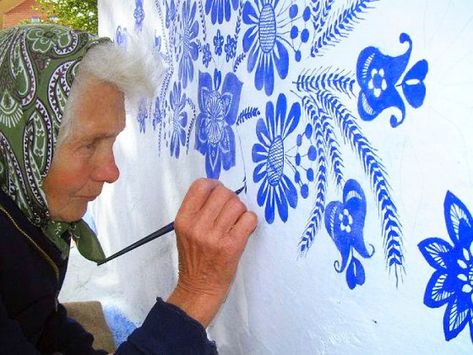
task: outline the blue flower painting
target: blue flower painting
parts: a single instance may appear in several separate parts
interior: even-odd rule
[[[196,2],[192,2],[191,0],[184,0],[182,7],[182,17],[180,39],[180,51],[181,49],[178,71],[178,78],[182,81],[183,89],[187,87],[188,83],[192,81],[194,76],[194,70],[193,61],[197,60],[199,52],[199,47],[196,40],[199,33],[199,24],[195,18],[196,12]]]
[[[400,110],[401,114],[400,119],[393,115],[391,116],[390,123],[392,127],[396,127],[404,121],[406,111],[404,102],[398,90],[398,83],[407,66],[412,50],[412,42],[410,38],[407,34],[403,33],[400,37],[400,42],[403,43],[407,42],[409,46],[405,53],[397,57],[392,57],[382,54],[376,47],[370,47],[366,48],[360,53],[357,64],[357,79],[361,88],[358,101],[358,112],[363,120],[370,121],[377,117],[381,112],[390,107],[394,107]],[[427,61],[421,60],[414,65],[408,72],[400,84],[407,101],[412,107],[417,108],[422,105],[426,94],[426,90],[424,80],[428,71],[428,66]]]
[[[239,0],[205,0],[205,12],[208,16],[209,12],[211,16],[210,16],[212,24],[219,23],[217,24],[222,24],[225,17],[225,21],[229,21],[231,16],[232,10],[236,10],[238,8]]]
[[[207,177],[211,178],[218,179],[221,173],[221,169],[228,170],[235,165],[235,135],[232,126],[236,122],[240,99],[242,84],[233,73],[227,73],[222,83],[220,71],[215,70],[213,78],[207,73],[199,72],[198,101],[200,112],[197,117],[195,131],[195,146],[198,151],[205,156],[205,168]]]
[[[281,25],[277,22],[284,20],[284,14],[278,6],[281,3],[277,0],[256,0],[255,4],[250,0],[245,3],[243,10],[243,22],[249,26],[243,37],[243,50],[248,53],[247,71],[251,72],[255,71],[254,83],[257,90],[262,90],[263,88],[267,96],[273,94],[275,79],[275,70],[281,79],[285,79],[288,75],[289,61],[289,56],[287,48],[288,43],[281,32]]]
[[[343,201],[332,201],[327,205],[325,215],[325,226],[330,236],[341,254],[342,262],[335,261],[334,266],[336,271],[340,273],[346,270],[346,280],[350,289],[354,289],[358,285],[363,285],[365,281],[365,272],[360,260],[355,257],[354,250],[363,258],[370,258],[374,253],[374,247],[370,244],[371,250],[370,252],[365,244],[363,231],[366,213],[366,200],[365,195],[360,185],[356,180],[350,179],[345,184],[343,191]]]
[[[179,158],[180,152],[180,147],[186,145],[186,132],[185,130],[187,123],[188,118],[187,113],[185,110],[186,100],[186,95],[181,93],[181,84],[174,83],[173,89],[170,94],[171,122],[172,127],[170,148],[171,152],[171,156],[176,156],[174,157]]]
[[[277,211],[279,216],[284,223],[288,218],[288,205],[292,208],[296,208],[298,198],[297,191],[293,183],[285,173],[285,150],[284,141],[296,128],[300,120],[301,110],[299,103],[293,103],[288,112],[287,101],[285,94],[279,94],[275,108],[271,101],[266,103],[266,118],[258,120],[256,127],[258,142],[253,146],[252,153],[252,159],[257,164],[254,170],[253,179],[255,183],[261,183],[257,195],[257,201],[259,206],[265,206],[265,220],[269,223],[273,223],[275,218],[275,211]]]
[[[443,239],[436,237],[423,240],[418,246],[429,265],[435,269],[427,285],[424,297],[424,304],[431,308],[437,308],[447,305],[443,320],[444,338],[448,341],[458,336],[468,323],[469,327],[471,340],[473,341],[473,219],[467,207],[452,192],[447,192],[444,204],[444,214],[447,230],[451,243]]]

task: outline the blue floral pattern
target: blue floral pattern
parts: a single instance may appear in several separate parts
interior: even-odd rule
[[[194,72],[193,61],[197,60],[199,52],[199,47],[196,40],[199,33],[199,23],[195,20],[196,10],[196,3],[189,0],[184,0],[182,7],[182,17],[180,39],[180,49],[181,49],[178,73],[179,78],[182,82],[183,88],[187,87],[188,83],[192,81],[194,76]]]
[[[447,192],[444,204],[444,215],[448,234],[452,243],[436,237],[426,239],[419,243],[419,248],[426,260],[435,270],[426,287],[424,298],[424,304],[431,308],[438,308],[447,304],[443,320],[444,335],[447,341],[456,337],[469,323],[470,337],[473,342],[473,219],[467,207],[452,192]]]
[[[289,63],[289,58],[288,51],[285,47],[287,44],[282,35],[278,33],[278,13],[280,14],[277,0],[258,0],[253,4],[250,0],[245,3],[243,10],[243,22],[249,26],[244,35],[243,42],[243,50],[248,53],[247,71],[251,72],[255,71],[255,77],[254,82],[257,90],[262,90],[264,86],[265,95],[271,95],[274,89],[275,75],[275,69],[280,79],[285,79],[288,73]]]
[[[253,144],[252,153],[252,159],[257,164],[254,170],[253,177],[254,183],[261,183],[257,195],[257,201],[259,206],[265,206],[265,218],[268,223],[273,223],[275,218],[275,211],[277,210],[279,216],[284,223],[288,218],[288,205],[292,208],[296,208],[298,197],[296,188],[292,182],[285,173],[285,152],[284,141],[296,128],[300,120],[301,110],[299,103],[294,103],[288,113],[287,108],[287,100],[285,94],[279,94],[275,108],[273,102],[267,102],[266,107],[266,119],[258,119],[256,131],[259,143]]]
[[[224,42],[224,39],[219,29],[218,29],[215,36],[214,37],[213,42],[215,49],[215,54],[219,56],[222,54],[222,50]]]
[[[195,146],[198,151],[205,156],[205,168],[207,177],[218,179],[220,175],[221,169],[228,170],[235,165],[235,136],[232,126],[235,123],[239,106],[242,84],[233,73],[227,73],[222,84],[220,71],[215,70],[213,80],[210,74],[200,72],[199,77],[198,100],[200,111],[197,117],[195,130],[196,134],[195,140],[196,140]]]
[[[354,289],[358,285],[363,285],[365,281],[365,272],[360,260],[354,256],[354,251],[364,258],[370,258],[374,253],[374,247],[370,244],[371,252],[365,245],[363,232],[366,213],[366,200],[365,195],[359,183],[355,180],[351,179],[346,182],[343,191],[343,201],[332,201],[327,206],[325,214],[325,226],[327,231],[337,247],[341,255],[341,262],[335,261],[334,266],[336,271],[340,273],[346,270],[346,280],[350,289]]]
[[[395,201],[392,196],[388,172],[360,122],[372,120],[388,108],[397,107],[401,112],[401,116],[395,111],[390,123],[395,126],[403,122],[406,114],[405,103],[415,108],[422,106],[425,96],[424,80],[428,71],[427,60],[420,60],[409,69],[408,65],[412,50],[412,39],[406,34],[401,34],[400,41],[409,45],[407,51],[397,57],[387,56],[373,46],[361,50],[355,68],[337,68],[337,62],[328,67],[321,66],[317,58],[346,39],[368,12],[375,8],[377,0],[318,0],[303,2],[288,0],[181,0],[159,0],[155,3],[161,22],[157,25],[162,28],[161,53],[169,69],[166,73],[152,112],[159,150],[163,138],[173,158],[188,153],[192,145],[203,157],[207,177],[219,178],[223,171],[230,170],[235,164],[237,126],[256,121],[258,142],[252,142],[253,160],[256,164],[252,179],[259,189],[256,201],[264,208],[266,222],[287,221],[299,198],[307,199],[313,204],[297,248],[301,254],[308,253],[327,217],[336,207],[345,206],[338,215],[338,227],[325,224],[340,251],[341,259],[336,264],[336,271],[345,273],[350,289],[365,283],[365,269],[361,262],[375,251],[369,246],[363,250],[363,218],[346,207],[355,201],[346,196],[340,201],[326,201],[330,190],[342,191],[350,186],[352,192],[357,191],[353,182],[346,180],[344,154],[350,149],[358,157],[361,168],[365,173],[378,207],[384,253],[388,269],[394,273],[397,285],[405,271],[402,227]],[[296,110],[305,116],[304,128],[293,128],[295,141],[275,134],[263,139],[264,125],[269,135],[280,130],[280,125],[270,131],[270,112],[289,127],[289,115],[277,115],[278,107]],[[253,84],[247,89],[256,91],[255,102],[240,108],[241,78],[249,78]],[[287,90],[283,97],[275,95],[275,87],[281,83]],[[354,116],[349,109],[354,97],[358,99],[358,112]],[[178,87],[185,98],[185,109],[177,98]],[[199,80],[195,80],[195,68],[200,67]],[[176,112],[187,113],[186,121]],[[302,71],[288,69],[296,64]],[[367,203],[360,188],[361,202]],[[260,95],[271,99],[261,101]],[[290,98],[295,101],[287,107]]]
[[[390,123],[392,127],[396,127],[404,121],[406,111],[404,102],[399,93],[397,88],[399,79],[406,69],[412,50],[412,42],[410,38],[407,34],[403,33],[400,37],[400,43],[408,42],[409,46],[405,53],[397,57],[392,57],[382,54],[376,47],[370,47],[366,48],[360,53],[357,64],[357,79],[361,88],[358,101],[358,109],[360,116],[363,120],[370,121],[377,117],[381,112],[390,107],[397,107],[401,112],[401,118],[399,119],[394,115],[391,116]],[[408,102],[412,107],[417,108],[422,105],[426,94],[426,89],[423,81],[428,71],[428,65],[426,60],[421,60],[414,65],[405,76],[401,84],[404,94]]]
[[[208,16],[209,12],[211,15],[211,20],[212,24],[219,23],[217,24],[222,24],[225,17],[225,21],[229,21],[231,16],[232,8],[233,10],[237,9],[240,0],[205,0],[205,12]]]
[[[186,100],[186,95],[184,94],[182,95],[180,83],[174,83],[173,89],[170,94],[170,105],[172,117],[171,118],[172,131],[171,136],[171,142],[170,146],[171,156],[176,156],[174,157],[179,158],[181,144],[183,147],[186,143],[186,133],[185,128],[186,128],[188,119],[187,112],[185,112]]]

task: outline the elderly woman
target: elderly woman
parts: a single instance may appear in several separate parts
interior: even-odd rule
[[[82,218],[88,203],[99,195],[104,183],[113,183],[119,176],[112,149],[115,139],[125,126],[124,95],[143,94],[142,88],[150,87],[149,78],[156,80],[144,70],[157,62],[151,58],[134,59],[106,39],[99,39],[87,34],[58,26],[37,25],[18,27],[0,32],[0,350],[2,354],[62,353],[67,354],[100,354],[105,352],[92,349],[92,336],[68,316],[57,298],[65,275],[71,238],[84,257],[97,262],[105,257],[99,242]],[[205,329],[224,301],[248,238],[256,225],[256,216],[245,207],[235,194],[216,181],[201,179],[192,184],[176,217],[175,226],[179,256],[179,279],[176,287],[166,302],[159,298],[144,321],[117,350],[117,354],[216,354],[215,344],[207,339]]]

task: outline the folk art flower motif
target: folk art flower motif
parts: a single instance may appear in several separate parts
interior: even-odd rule
[[[362,119],[366,121],[370,121],[377,117],[381,112],[390,107],[395,107],[401,111],[401,119],[392,114],[390,121],[391,127],[396,127],[404,121],[406,113],[405,104],[398,90],[398,86],[401,86],[404,95],[408,103],[415,108],[422,106],[426,93],[426,89],[424,81],[428,71],[428,64],[426,60],[420,60],[410,69],[399,84],[398,83],[408,64],[412,49],[412,42],[410,38],[407,34],[403,33],[400,37],[400,42],[403,43],[407,42],[409,46],[405,53],[397,57],[393,57],[382,54],[379,49],[372,47],[365,48],[359,55],[357,63],[357,80],[361,88],[358,99],[358,111]]]
[[[470,335],[473,342],[473,219],[467,207],[452,193],[448,190],[444,203],[444,214],[448,235],[452,243],[437,237],[425,239],[417,245],[425,259],[435,270],[427,284],[424,297],[424,303],[427,307],[438,308],[447,304],[443,320],[444,335],[447,341],[455,338],[469,323]]]
[[[301,112],[300,103],[293,103],[288,113],[287,108],[287,100],[285,94],[280,94],[277,99],[276,108],[270,100],[266,105],[266,118],[258,120],[256,127],[257,138],[259,142],[253,145],[252,152],[252,160],[257,164],[253,173],[253,182],[261,184],[257,193],[257,201],[259,206],[265,206],[265,220],[269,223],[273,223],[275,218],[275,211],[277,210],[279,216],[284,223],[288,218],[288,205],[292,208],[296,208],[298,199],[297,190],[293,183],[285,173],[285,159],[286,161],[284,141],[295,129],[299,123]]]
[[[199,52],[199,47],[197,43],[197,37],[199,33],[199,26],[198,22],[195,18],[196,12],[196,1],[191,4],[191,0],[187,0],[183,2],[182,9],[182,17],[180,39],[180,51],[181,49],[178,71],[178,78],[182,81],[183,89],[187,87],[188,83],[192,81],[194,76],[194,72],[193,61],[197,60]]]
[[[213,80],[209,73],[199,73],[198,100],[200,112],[197,117],[195,131],[195,147],[199,152],[205,156],[205,166],[207,177],[211,178],[218,179],[221,173],[221,169],[228,170],[235,165],[235,135],[232,126],[235,123],[239,106],[242,84],[233,73],[227,73],[222,83],[220,71],[215,70]]]
[[[172,129],[171,136],[171,142],[170,146],[171,156],[176,156],[174,157],[179,158],[181,144],[183,147],[186,143],[186,133],[185,129],[187,125],[188,118],[187,113],[185,110],[186,100],[186,95],[182,93],[180,84],[174,83],[172,92],[170,94],[171,122]]]
[[[212,24],[219,23],[217,24],[222,24],[224,18],[228,22],[231,16],[232,10],[236,10],[238,8],[239,0],[205,0],[205,12],[208,16],[209,12]]]
[[[214,35],[213,41],[215,49],[215,54],[219,56],[222,54],[222,50],[224,42],[224,38],[221,34],[220,29],[218,29],[215,36]]]
[[[370,244],[371,250],[370,252],[365,244],[363,231],[366,213],[366,200],[365,195],[360,185],[356,180],[350,179],[345,184],[343,190],[343,201],[333,201],[328,204],[325,213],[325,226],[330,236],[341,254],[341,263],[337,260],[334,264],[335,270],[340,273],[346,271],[346,280],[350,289],[354,289],[358,285],[363,285],[365,281],[365,272],[362,264],[354,254],[355,250],[362,258],[370,258],[374,253],[374,247]]]
[[[275,69],[279,78],[284,79],[287,77],[289,65],[289,58],[288,51],[285,46],[287,42],[281,33],[281,28],[278,22],[283,15],[281,9],[277,8],[280,3],[276,0],[256,0],[256,4],[251,1],[246,1],[243,10],[243,22],[249,26],[244,35],[243,42],[243,50],[248,53],[247,71],[252,73],[255,69],[254,83],[257,90],[261,90],[264,88],[266,95],[271,95],[274,89],[275,75]]]

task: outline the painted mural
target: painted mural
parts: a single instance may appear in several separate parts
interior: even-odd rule
[[[405,234],[399,199],[390,182],[393,171],[386,167],[384,153],[376,147],[373,124],[383,137],[406,134],[404,127],[421,113],[429,96],[432,58],[415,48],[424,38],[403,28],[379,44],[376,29],[362,42],[349,42],[352,35],[375,15],[384,0],[149,0],[135,0],[128,15],[133,24],[114,23],[115,41],[126,49],[131,32],[139,36],[149,27],[154,31],[150,44],[168,67],[158,94],[153,100],[142,100],[136,113],[137,135],[151,134],[155,137],[153,151],[174,161],[190,155],[198,156],[207,177],[217,179],[227,172],[239,169],[237,161],[244,162],[244,184],[250,185],[255,193],[250,196],[258,207],[260,217],[270,232],[279,224],[301,224],[293,242],[294,263],[301,263],[319,248],[321,238],[326,238],[336,254],[326,264],[336,283],[351,295],[355,295],[370,282],[370,275],[381,272],[397,292],[401,292],[404,280],[414,269],[409,270],[409,258],[421,259],[431,276],[422,286],[426,292],[414,302],[421,308],[446,308],[443,314],[443,336],[450,341],[469,328],[473,343],[473,220],[466,206],[451,191],[445,196],[444,212],[447,234],[442,231],[435,237]],[[332,55],[347,43],[355,54],[354,60]],[[424,240],[407,250],[406,241],[409,237],[418,241],[421,236]],[[369,262],[377,256],[384,258],[384,265]],[[151,19],[144,3],[152,3],[153,14]],[[241,136],[240,131],[252,126],[251,135]],[[251,153],[243,157],[242,141]]]
[[[318,66],[318,59],[347,38],[371,11],[375,11],[376,0],[345,1],[323,0],[306,2],[283,0],[202,0],[157,0],[155,4],[165,33],[155,37],[155,46],[169,67],[163,86],[154,103],[142,103],[137,117],[142,133],[151,128],[156,131],[158,150],[177,158],[193,149],[205,157],[206,177],[218,179],[221,171],[234,168],[237,152],[237,127],[250,120],[257,120],[252,156],[253,174],[247,180],[259,186],[256,198],[269,225],[277,218],[286,223],[290,219],[291,209],[297,208],[298,199],[309,199],[313,204],[305,229],[296,248],[304,255],[310,251],[325,220],[326,229],[340,252],[342,261],[333,263],[337,272],[347,271],[347,285],[352,288],[365,282],[365,273],[361,261],[352,254],[354,250],[365,259],[375,252],[365,247],[363,237],[364,211],[368,202],[376,204],[379,212],[380,233],[378,237],[383,239],[385,259],[388,271],[394,273],[396,285],[400,282],[405,269],[402,228],[396,204],[391,195],[389,175],[369,138],[363,131],[363,121],[371,121],[393,106],[397,111],[389,118],[390,129],[402,124],[408,112],[406,104],[414,108],[421,107],[426,94],[425,78],[428,72],[428,62],[424,58],[410,65],[413,42],[408,34],[401,32],[398,44],[393,37],[392,46],[395,51],[407,45],[405,52],[398,56],[390,56],[373,47],[361,48],[357,61],[352,67]],[[345,168],[340,145],[347,145],[356,153],[371,189],[368,193],[373,197],[367,201],[359,183],[352,181]],[[239,100],[242,88],[264,92],[267,100],[259,105],[247,106]],[[341,193],[351,207],[340,210],[327,200],[327,191],[332,185]],[[135,31],[140,31],[145,16],[142,1],[136,1],[134,13]],[[116,41],[126,46],[126,29],[117,26]],[[351,112],[344,102],[357,101],[358,112]],[[244,71],[253,79],[245,84],[238,77]],[[316,69],[299,69],[301,60]],[[288,90],[279,93],[276,88],[283,83]],[[187,94],[194,89],[198,96]]]

